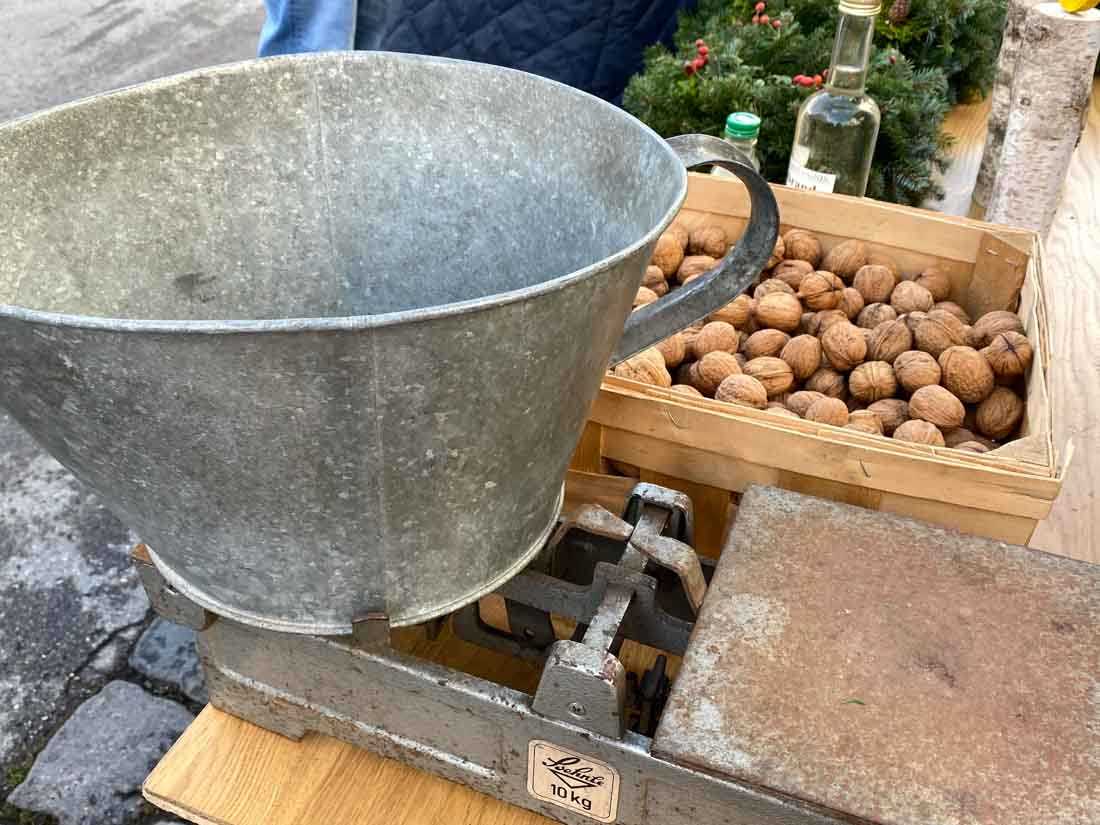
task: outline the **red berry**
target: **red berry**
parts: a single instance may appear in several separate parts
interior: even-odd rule
[[[803,76],[799,84],[805,87],[809,87],[814,85],[814,81],[812,77],[807,76]]]
[[[709,53],[709,48],[705,45],[698,47],[698,55],[706,57]]]
[[[751,20],[751,21],[755,26],[755,24],[759,24],[760,20],[759,15],[754,14]]]
[[[695,41],[695,45],[697,48],[705,45],[705,41],[701,38],[700,38]]]
[[[800,74],[799,74],[792,77],[792,82],[796,84],[801,84],[801,82],[804,76]]]
[[[760,24],[765,25],[770,24],[770,17],[766,14],[762,14],[759,19]]]
[[[766,6],[765,2],[757,2],[754,9],[757,13],[761,13],[765,10]]]
[[[683,69],[684,73],[689,76],[693,75],[696,71],[696,67],[692,61],[684,62]]]
[[[827,80],[828,74],[828,69],[824,69],[822,73],[823,78],[826,78]]]
[[[891,65],[895,65],[897,61],[897,59],[895,55],[890,55],[888,59]]]
[[[772,20],[771,25],[777,30],[781,28],[781,20],[779,19],[776,19]]]
[[[822,75],[818,74],[813,77],[813,83],[816,85],[821,85],[823,81]]]

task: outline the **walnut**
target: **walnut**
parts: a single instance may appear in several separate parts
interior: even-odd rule
[[[710,271],[716,266],[717,261],[714,257],[703,255],[685,256],[676,273],[676,279],[682,284],[687,283],[690,278],[697,277]]]
[[[777,235],[772,254],[765,266],[765,269],[771,269],[781,262],[785,256],[785,244],[784,239],[781,235]]]
[[[842,311],[835,309],[816,312],[811,320],[808,329],[808,333],[819,337],[828,329],[835,324],[844,323],[848,323],[847,317]]]
[[[740,329],[746,324],[755,308],[755,300],[747,295],[741,295],[707,317],[709,321],[722,321],[730,324],[736,328]]]
[[[980,433],[992,439],[1004,439],[1014,433],[1025,413],[1025,404],[1014,391],[1006,387],[996,387],[993,391],[977,408],[975,423]]]
[[[979,437],[970,430],[964,426],[953,429],[943,434],[946,446],[950,447],[954,447],[963,442],[977,440]]]
[[[748,406],[760,409],[765,409],[767,404],[767,394],[763,385],[756,379],[750,376],[741,374],[735,374],[722,381],[715,393],[716,400]]]
[[[946,301],[951,293],[951,282],[949,276],[941,267],[931,266],[924,270],[912,282],[923,287],[932,295],[934,301]]]
[[[637,309],[650,303],[656,302],[659,297],[654,291],[643,286],[638,288],[633,303],[633,308]]]
[[[741,374],[741,368],[736,358],[732,355],[723,351],[714,351],[706,354],[699,361],[695,362],[690,373],[690,383],[704,395],[713,396],[719,385],[729,376]]]
[[[762,329],[749,336],[743,346],[743,352],[748,361],[764,356],[777,356],[783,349],[790,339],[789,335],[779,330],[771,329]]]
[[[1015,332],[1021,334],[1025,332],[1022,322],[1018,316],[1011,312],[1005,311],[992,311],[980,317],[971,327],[969,345],[977,349],[985,348],[997,334],[1005,332]]]
[[[794,296],[796,291],[788,284],[775,278],[771,278],[764,281],[755,288],[753,293],[753,297],[756,301],[768,294],[779,292]]]
[[[849,390],[853,398],[863,402],[870,403],[883,399],[891,397],[896,393],[897,383],[893,369],[890,364],[884,361],[868,361],[855,367],[849,377]]]
[[[871,335],[867,350],[868,359],[883,361],[892,364],[900,354],[912,348],[913,342],[912,334],[902,320],[884,321],[870,331]]]
[[[870,250],[866,264],[886,267],[894,275],[895,281],[900,281],[902,277],[901,271],[895,259],[887,253],[875,250]]]
[[[728,248],[728,241],[726,233],[722,227],[714,225],[702,226],[690,231],[687,252],[691,255],[706,255],[716,259],[724,256]]]
[[[672,383],[671,378],[665,366],[664,357],[656,348],[650,348],[616,365],[612,371],[618,377],[664,387],[670,387]]]
[[[944,438],[939,429],[932,423],[922,420],[909,420],[900,425],[893,433],[893,439],[914,443],[938,446],[944,446]]]
[[[1013,378],[1025,375],[1033,359],[1033,350],[1030,342],[1025,336],[1015,332],[1010,331],[995,334],[987,347],[982,349],[981,353],[989,364],[993,372],[1000,378]]]
[[[829,327],[822,335],[821,339],[823,350],[833,368],[840,372],[846,372],[862,362],[865,358],[867,353],[866,341],[858,328],[849,323],[839,323]]]
[[[909,400],[909,412],[912,417],[928,421],[942,429],[949,429],[962,426],[966,410],[961,401],[945,388],[937,385],[929,385],[917,389]]]
[[[663,341],[657,344],[655,348],[662,354],[666,368],[671,369],[676,367],[682,363],[686,357],[687,353],[687,348],[685,339],[682,333],[676,333]]]
[[[942,311],[933,310],[922,320],[918,323],[913,336],[917,347],[937,358],[944,351],[950,347],[964,345],[966,340],[965,326],[954,316],[949,313]]]
[[[781,404],[770,402],[767,406],[768,411],[776,415],[798,420],[801,417]]]
[[[772,270],[772,278],[780,280],[797,290],[803,278],[814,270],[811,264],[803,260],[783,260]]]
[[[803,381],[807,379],[820,368],[822,357],[822,348],[820,340],[809,334],[802,334],[790,339],[782,348],[778,356],[789,365],[796,380]]]
[[[697,321],[679,332],[683,337],[689,356],[691,353],[694,339],[702,329],[705,323],[704,321]]]
[[[665,231],[665,233],[675,238],[683,250],[687,249],[690,235],[689,231],[683,224],[678,221],[674,221]]]
[[[869,249],[863,241],[855,240],[849,240],[836,245],[825,257],[820,268],[833,273],[846,282],[850,283],[859,269],[868,263]]]
[[[684,259],[684,249],[673,235],[666,232],[659,237],[650,264],[657,266],[666,278],[673,276],[681,266]]]
[[[904,399],[883,399],[872,403],[868,407],[868,411],[873,412],[881,421],[884,434],[890,435],[903,423],[909,419],[908,404]]]
[[[942,375],[941,379],[943,386],[963,402],[970,403],[978,403],[988,397],[994,386],[994,374],[985,357],[975,349],[964,346],[952,346],[942,352],[938,360]]]
[[[890,301],[891,305],[898,314],[920,311],[926,312],[931,309],[934,301],[930,292],[922,286],[911,281],[902,281],[896,286],[891,294]]]
[[[740,341],[740,333],[732,326],[724,322],[714,321],[706,324],[693,338],[691,344],[691,351],[695,359],[700,359],[709,352],[722,351],[732,354],[738,350]]]
[[[808,408],[804,416],[805,420],[842,427],[848,423],[849,417],[849,412],[845,403],[841,399],[827,397],[816,401]]]
[[[950,301],[940,301],[935,303],[932,309],[944,311],[949,313],[957,318],[965,325],[970,325],[971,321],[969,316],[963,308],[957,303]]]
[[[839,281],[833,273],[825,271],[816,271],[805,276],[799,284],[798,295],[807,309],[818,310],[833,309],[839,304],[843,283]]]
[[[802,308],[797,298],[792,295],[779,292],[766,295],[757,301],[754,316],[757,323],[762,326],[790,332],[797,330],[801,319]]]
[[[794,377],[790,366],[780,358],[767,356],[748,360],[743,372],[747,375],[754,377],[764,386],[770,399],[786,392],[794,385]]]
[[[965,451],[978,454],[988,453],[990,448],[979,442],[972,440],[958,443],[959,444],[954,445],[954,449]]]
[[[856,273],[853,282],[854,288],[860,292],[866,304],[883,303],[888,302],[891,294],[897,283],[897,279],[892,271],[887,267],[879,265],[870,264],[862,266]]]
[[[812,268],[816,268],[822,258],[822,249],[820,241],[813,233],[802,229],[791,229],[783,236],[785,244],[785,259],[790,260],[798,260],[808,262]]]
[[[897,314],[893,308],[888,304],[884,303],[873,303],[866,306],[860,313],[857,320],[857,325],[864,328],[873,329],[886,321],[892,321],[897,318]]]
[[[647,267],[643,281],[642,286],[651,290],[659,297],[665,295],[669,290],[668,284],[662,271],[656,266],[651,265]]]
[[[670,387],[670,391],[694,397],[704,397],[700,391],[690,384],[674,384]]]
[[[850,412],[847,428],[871,434],[882,435],[884,431],[882,421],[876,413],[868,409]]]
[[[902,353],[895,358],[893,365],[897,379],[904,389],[909,392],[913,392],[925,386],[938,384],[941,377],[941,370],[937,361],[929,354],[921,351],[912,350]]]
[[[900,315],[897,320],[903,320],[910,330],[910,332],[915,334],[917,326],[927,317],[927,313],[923,311],[915,311]]]
[[[851,287],[846,287],[841,292],[841,296],[837,306],[840,311],[844,312],[849,320],[855,319],[864,308],[864,300],[860,292]]]
[[[822,366],[805,383],[805,389],[819,392],[831,398],[844,398],[847,390],[845,378],[834,369]]]
[[[801,417],[805,415],[806,410],[817,400],[828,397],[819,392],[808,390],[803,390],[792,393],[788,398],[786,404],[788,408],[797,415]]]

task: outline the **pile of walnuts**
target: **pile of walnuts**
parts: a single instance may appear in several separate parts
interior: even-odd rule
[[[894,260],[857,240],[844,241],[825,254],[818,238],[809,231],[793,228],[778,238],[773,254],[755,287],[700,322],[613,368],[614,374],[696,396],[768,410],[776,414],[908,441],[984,453],[1015,436],[1024,417],[1023,389],[1034,352],[1018,316],[1008,311],[992,311],[973,321],[959,305],[948,300],[952,286],[946,273],[934,266],[914,274],[903,274]],[[660,238],[634,305],[640,307],[714,268],[732,242],[720,226],[702,226],[689,232],[676,222]]]

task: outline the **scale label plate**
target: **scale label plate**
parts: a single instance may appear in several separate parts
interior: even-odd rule
[[[611,765],[544,740],[530,740],[528,752],[528,774],[527,787],[529,794],[535,798],[564,808],[600,822],[611,823],[616,819],[619,801],[620,779],[618,771]]]

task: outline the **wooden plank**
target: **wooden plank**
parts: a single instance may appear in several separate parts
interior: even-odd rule
[[[585,503],[597,504],[618,515],[622,512],[633,488],[636,483],[635,479],[616,476],[582,472],[571,470],[567,472],[565,502],[562,514],[568,516],[578,506]]]
[[[1050,371],[1051,407],[1055,412],[1054,437],[1055,444],[1073,443],[1075,457],[1066,471],[1064,488],[1049,517],[1040,524],[1031,543],[1034,547],[1100,563],[1100,425],[1095,412],[1100,404],[1100,325],[1097,321],[1100,316],[1100,80],[1095,81],[1088,123],[1071,163],[1059,209],[1045,244],[1045,271],[1052,356]]]
[[[1100,497],[1096,496],[1100,479],[1100,428],[1094,422],[1100,388],[1094,378],[1100,371],[1095,318],[1100,317],[1100,107],[1100,79],[1096,79],[1087,123],[1069,169],[1060,206],[1043,250],[1047,297],[1046,309],[1051,348],[1049,372],[1051,394],[1049,406],[1053,414],[1053,443],[1060,446],[1072,443],[1074,458],[1065,472],[1063,488],[1048,517],[1038,525],[1029,545],[1051,552],[1100,563]],[[971,192],[984,145],[987,104],[954,108],[944,126],[956,139],[952,166],[944,180],[949,194],[936,208],[953,215],[965,215],[969,211]],[[1058,456],[1059,468],[1066,459]]]
[[[575,450],[570,465],[571,469],[589,473],[599,473],[603,472],[601,441],[602,437],[600,426],[593,422],[586,422],[581,437]]]
[[[552,821],[466,788],[331,738],[310,734],[297,743],[207,706],[147,778],[143,791],[149,802],[176,815],[204,825],[364,825],[368,823],[411,825],[546,825]]]
[[[934,241],[937,256],[967,262],[976,262],[983,232],[991,230],[982,223],[898,205],[839,195],[814,193],[773,186],[783,223],[808,229],[826,236],[848,238],[855,237],[900,249],[912,249],[915,239],[922,241],[918,246]],[[732,179],[692,173],[689,210],[747,218],[747,198],[738,190],[741,185]],[[1024,251],[1030,249],[1032,234],[1024,230],[999,226],[995,231],[998,237]]]
[[[962,305],[974,320],[993,310],[1016,310],[1019,303],[1018,297],[1023,286],[1027,268],[1028,254],[1005,242],[991,233],[983,233],[973,273]]]
[[[1059,488],[1058,480],[898,452],[889,440],[868,438],[861,443],[854,439],[808,435],[778,426],[768,426],[741,416],[735,408],[727,413],[636,395],[605,384],[590,415],[605,426],[604,447],[607,457],[638,464],[610,448],[611,432],[623,428],[656,441],[676,444],[758,466],[816,475],[830,480],[861,485],[885,491],[965,504],[972,507],[1043,518]],[[646,465],[686,479],[714,483],[652,463]],[[721,481],[712,486],[726,487]]]
[[[1027,543],[1037,519],[969,507],[946,501],[938,501],[874,490],[858,484],[846,484],[796,472],[782,471],[770,466],[754,464],[726,456],[627,432],[608,429],[605,443],[609,453],[643,466],[659,466],[679,476],[717,487],[728,486],[739,493],[752,484],[769,485],[883,511],[917,518],[967,533],[1017,543]]]

